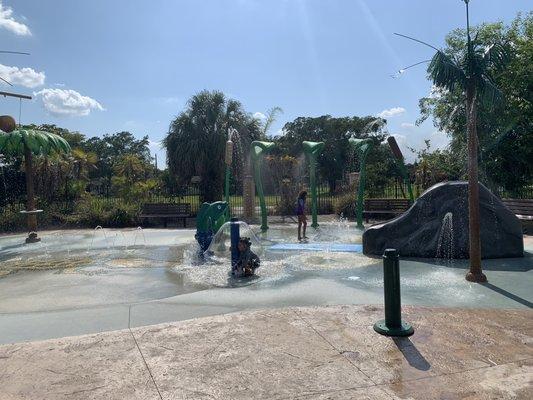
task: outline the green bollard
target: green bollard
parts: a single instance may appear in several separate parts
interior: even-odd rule
[[[374,330],[379,333],[388,336],[409,336],[413,334],[414,330],[412,326],[406,322],[402,322],[401,315],[400,273],[399,268],[399,256],[397,250],[393,249],[386,249],[383,256],[384,278],[385,319],[379,321],[374,324]]]

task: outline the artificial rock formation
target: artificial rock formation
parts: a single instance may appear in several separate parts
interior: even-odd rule
[[[382,255],[386,248],[395,248],[403,257],[446,258],[468,258],[469,250],[468,205],[468,183],[463,181],[438,183],[426,191],[406,213],[390,221],[368,227],[363,234],[363,253],[370,255]],[[480,183],[481,246],[483,258],[522,257],[524,248],[521,222],[501,201],[484,186]]]

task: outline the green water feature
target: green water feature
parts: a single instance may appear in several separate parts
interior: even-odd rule
[[[253,165],[254,173],[254,178],[257,192],[259,197],[261,213],[261,231],[265,232],[268,230],[267,217],[267,211],[263,188],[262,184],[261,173],[261,164],[263,159],[263,155],[268,152],[272,150],[274,146],[274,142],[256,141],[251,142],[251,157]]]
[[[311,226],[314,228],[318,228],[317,213],[317,199],[316,176],[316,170],[317,158],[325,146],[325,142],[316,142],[304,141],[303,146],[304,152],[309,162],[310,182],[310,186],[312,205],[312,222]]]

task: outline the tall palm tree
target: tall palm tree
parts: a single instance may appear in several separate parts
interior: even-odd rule
[[[228,131],[231,127],[238,132],[241,148],[248,148],[251,142],[260,138],[261,134],[260,123],[245,112],[239,102],[231,99],[227,99],[224,94],[218,91],[202,91],[193,96],[189,101],[187,109],[180,114],[171,122],[168,133],[163,142],[167,152],[167,160],[169,171],[174,178],[182,183],[188,183],[193,176],[202,176],[199,185],[202,200],[210,202],[221,199],[224,179],[224,162],[225,146],[228,139]]]
[[[276,120],[277,116],[278,115],[282,113],[283,113],[283,109],[281,107],[277,106],[272,108],[267,112],[265,120],[262,127],[262,132],[263,136],[266,136],[272,125]]]
[[[89,180],[89,170],[96,169],[96,164],[98,161],[98,156],[93,152],[87,152],[80,148],[73,149],[71,154],[72,162],[72,172],[75,179],[80,180]]]
[[[469,20],[469,0],[464,0],[466,7],[466,29],[467,41],[463,52],[458,56],[454,57],[422,41],[408,37],[404,35],[400,35],[433,48],[437,51],[431,60],[428,69],[429,75],[435,86],[449,91],[460,90],[465,94],[466,100],[467,125],[468,171],[469,239],[469,247],[470,269],[466,276],[467,280],[475,282],[486,282],[486,276],[482,273],[481,260],[480,222],[479,199],[478,166],[477,106],[478,101],[484,101],[491,105],[502,100],[502,94],[495,84],[493,74],[505,67],[509,60],[508,46],[503,43],[494,43],[490,46],[486,46],[476,38],[471,39]]]
[[[35,130],[27,130],[18,128],[5,133],[0,134],[0,153],[5,155],[22,156],[24,157],[26,180],[27,201],[26,212],[29,235],[25,242],[29,243],[36,242],[40,240],[36,234],[37,224],[34,191],[34,184],[33,177],[34,173],[33,162],[33,155],[47,155],[53,153],[66,153],[70,152],[70,147],[67,141],[57,135],[47,132]]]

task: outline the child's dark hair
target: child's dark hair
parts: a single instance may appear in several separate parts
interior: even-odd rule
[[[251,242],[250,238],[246,237],[242,237],[239,239],[239,243],[240,242],[246,245],[247,246],[251,246],[252,243]]]
[[[307,195],[307,191],[305,190],[303,190],[299,192],[298,199],[304,199]]]

